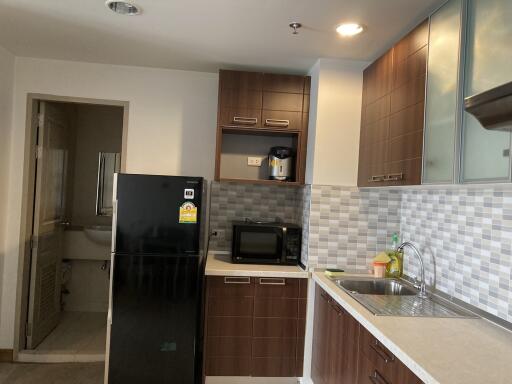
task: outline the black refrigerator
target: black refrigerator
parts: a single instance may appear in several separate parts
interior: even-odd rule
[[[201,358],[200,353],[202,277],[203,273],[202,224],[205,192],[203,179],[198,177],[161,176],[128,174],[116,174],[114,185],[114,205],[111,286],[109,313],[110,330],[107,367],[108,384],[195,384],[201,382]]]

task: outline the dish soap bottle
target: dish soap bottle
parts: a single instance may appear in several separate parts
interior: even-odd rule
[[[398,246],[398,233],[393,233],[391,240],[391,250],[386,253],[390,257],[390,261],[387,265],[386,272],[386,277],[398,278],[402,276],[403,272],[403,252],[397,252],[396,250]]]

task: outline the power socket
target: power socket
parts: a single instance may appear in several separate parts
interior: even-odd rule
[[[260,157],[248,157],[247,160],[247,164],[248,166],[261,167],[262,163],[262,158]]]
[[[215,237],[220,240],[224,240],[225,238],[225,230],[223,229],[214,229],[212,232],[216,233]]]

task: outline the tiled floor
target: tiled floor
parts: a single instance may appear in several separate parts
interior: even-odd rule
[[[103,384],[104,367],[104,363],[68,364],[16,364],[0,363],[0,384]]]
[[[48,362],[60,363],[69,362],[99,362],[104,361],[105,346],[106,338],[106,327],[107,315],[104,313],[90,312],[63,312],[60,323],[54,331],[44,339],[42,343],[34,350],[20,352],[19,356],[19,360],[25,362],[37,362],[41,363]]]

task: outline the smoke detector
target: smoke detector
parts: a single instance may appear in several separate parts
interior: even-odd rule
[[[141,12],[140,8],[139,8],[135,5],[125,1],[111,0],[107,0],[105,4],[109,9],[118,14],[131,16],[140,14]]]

